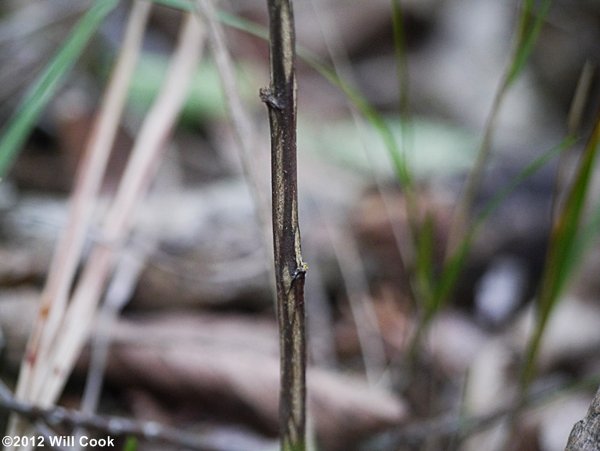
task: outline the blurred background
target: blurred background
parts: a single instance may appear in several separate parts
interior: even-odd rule
[[[310,368],[308,372],[310,423],[317,450],[479,450],[484,449],[563,450],[573,424],[585,416],[600,378],[600,287],[596,273],[600,250],[595,238],[552,314],[539,356],[535,398],[512,428],[506,404],[517,393],[524,352],[534,322],[533,303],[546,257],[558,163],[555,157],[523,181],[493,212],[474,240],[455,290],[423,331],[419,347],[410,347],[423,310],[413,295],[409,274],[414,264],[405,198],[378,123],[362,114],[348,95],[303,60],[298,60],[298,173],[303,254],[309,265],[306,292]],[[257,213],[255,192],[245,177],[213,53],[207,45],[149,194],[138,205],[133,233],[121,247],[118,274],[126,273],[117,297],[119,316],[94,330],[59,403],[79,409],[98,337],[111,337],[97,412],[155,421],[181,429],[218,450],[277,450],[278,341],[271,284],[271,255]],[[401,2],[404,22],[407,78],[400,83],[391,5],[389,1],[309,0],[294,3],[298,46],[331,68],[367,101],[401,146],[413,175],[417,201],[431,220],[433,272],[441,270],[455,206],[468,171],[473,166],[491,108],[509,60],[520,10],[519,1],[469,0],[406,0]],[[103,91],[122,40],[130,3],[124,1],[105,21],[42,114],[6,177],[0,184],[0,311],[1,379],[13,388],[59,233],[66,225],[69,197]],[[579,121],[580,136],[561,164],[570,174],[588,138],[600,104],[597,66],[600,59],[600,3],[593,0],[555,0],[551,6],[525,71],[506,94],[494,130],[490,160],[470,213],[473,218],[533,160],[559,144],[567,134],[569,113],[582,72],[589,83]],[[92,1],[3,0],[0,4],[0,127],[7,123],[27,91]],[[102,188],[95,222],[88,234],[86,252],[99,239],[96,232],[123,173],[135,136],[164,78],[184,14],[173,7],[154,5]],[[267,42],[242,30],[226,27],[226,42],[235,63],[237,83],[256,136],[252,157],[259,192],[269,199],[269,133],[266,109],[257,94],[269,82]],[[267,26],[266,2],[262,0],[222,1],[218,6],[232,17]],[[177,449],[140,441],[138,450]],[[599,193],[594,179],[589,196],[592,211]]]

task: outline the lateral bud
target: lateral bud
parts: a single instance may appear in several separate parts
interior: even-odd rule
[[[284,109],[284,107],[282,103],[272,91],[270,87],[264,87],[259,90],[259,94],[261,101],[265,103],[269,107],[280,111]]]

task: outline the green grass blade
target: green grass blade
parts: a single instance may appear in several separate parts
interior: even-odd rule
[[[461,242],[452,256],[446,260],[439,282],[436,285],[431,303],[434,311],[437,311],[441,309],[451,294],[465,265],[470,248],[474,237],[468,234]]]
[[[553,0],[544,0],[541,5],[539,10],[532,21],[530,18],[534,13],[533,8],[533,0],[527,0],[525,4],[521,15],[517,40],[517,47],[507,78],[506,84],[510,86],[518,77],[529,58],[541,30],[543,24],[551,6]]]
[[[594,246],[594,242],[597,238],[600,231],[600,201],[593,209],[592,216],[586,225],[585,224],[577,237],[572,251],[568,258],[569,273],[568,277],[575,272],[580,264],[584,261],[585,255]]]
[[[551,4],[552,0],[544,0],[541,10],[532,22],[534,0],[525,0],[519,19],[516,32],[516,41],[509,60],[495,95],[489,115],[487,120],[478,154],[472,169],[469,174],[466,182],[462,197],[456,209],[448,243],[448,253],[454,251],[466,229],[467,217],[472,205],[474,198],[482,179],[485,167],[491,153],[494,131],[502,105],[511,86],[518,77],[521,71],[530,55],[544,20]]]
[[[432,295],[432,301],[427,303],[434,310],[440,308],[453,289],[460,273],[464,266],[467,255],[476,232],[490,215],[495,211],[505,198],[513,192],[520,184],[543,166],[561,151],[573,144],[573,138],[567,138],[559,145],[543,154],[523,169],[511,183],[501,190],[479,216],[461,241],[456,251],[447,261]],[[302,59],[331,83],[337,87],[347,96],[357,109],[374,127],[380,135],[391,157],[398,178],[402,186],[409,188],[412,184],[412,178],[407,166],[406,162],[390,129],[382,117],[361,95],[339,78],[333,70],[323,64],[309,52],[299,48],[298,53]],[[266,38],[267,32],[263,27],[247,20],[222,12],[219,19],[229,26],[261,38]],[[533,4],[532,0],[527,0],[524,6],[519,27],[519,40],[525,41],[527,37],[532,44],[536,36],[526,31],[532,14]],[[421,238],[419,247],[425,254],[418,253],[418,260],[417,267],[421,267],[428,260],[427,255],[422,244],[428,240]],[[518,52],[519,58],[526,59],[528,55],[527,51],[522,50]],[[432,278],[423,272],[421,276],[421,283]],[[540,25],[544,16],[538,15],[536,20]],[[521,64],[513,61],[512,66],[517,67]],[[513,68],[515,78],[519,72]]]
[[[191,0],[149,0],[156,4],[166,6],[175,9],[191,12],[196,10]]]
[[[540,305],[543,311],[552,308],[553,303],[560,294],[570,273],[569,266],[571,253],[575,249],[585,201],[593,167],[596,157],[600,133],[600,121],[598,121],[591,138],[587,145],[571,189],[564,205],[563,210],[553,231],[548,259],[548,269],[549,275],[546,281],[548,293],[543,288],[540,296]]]
[[[432,297],[435,278],[435,266],[434,262],[435,240],[434,220],[431,214],[427,214],[420,228],[417,238],[416,266],[415,273],[419,298],[423,300],[424,306],[426,311],[433,311],[435,306],[432,303]]]
[[[302,59],[331,83],[340,89],[379,133],[392,159],[396,173],[402,185],[410,185],[412,178],[407,167],[406,162],[390,129],[381,115],[355,90],[341,79],[333,70],[322,63],[313,55],[305,49],[299,48],[298,53]],[[525,0],[519,20],[517,40],[517,50],[511,64],[508,79],[515,79],[520,72],[532,49],[551,4],[551,0],[544,0],[540,11],[531,24],[534,6],[534,0]],[[269,38],[266,28],[253,22],[225,12],[219,11],[219,19],[226,25],[264,39]],[[401,21],[402,17],[402,12],[399,0],[392,0],[395,42],[397,50],[397,57],[405,60],[405,45],[404,32]],[[185,10],[193,9],[188,0],[151,0],[157,3]],[[544,164],[547,155],[542,157],[539,162],[534,161],[531,165]],[[550,154],[560,150],[562,145],[548,153]],[[526,173],[533,168],[528,167],[522,172]]]
[[[401,111],[405,112],[408,108],[408,67],[406,45],[406,36],[404,24],[404,16],[402,6],[400,0],[392,0],[392,20],[394,36],[395,55],[397,67],[398,82],[399,86],[400,106]]]
[[[477,217],[469,233],[473,233],[475,229],[481,226],[485,221],[504,201],[508,196],[514,192],[516,188],[533,175],[539,170],[564,151],[573,146],[576,141],[575,137],[569,136],[556,146],[551,148],[543,153],[526,166],[502,189],[487,203]]]
[[[254,22],[244,19],[240,17],[223,11],[219,11],[218,14],[219,20],[224,24],[230,27],[238,30],[243,31],[249,34],[262,39],[268,40],[268,30],[264,27]]]
[[[397,176],[402,186],[407,187],[412,184],[412,176],[407,166],[405,158],[400,149],[392,131],[382,116],[368,102],[360,93],[339,77],[335,71],[321,62],[317,57],[307,50],[300,47],[297,55],[307,64],[344,93],[355,107],[378,132],[389,154]],[[269,34],[265,28],[255,23],[222,11],[219,14],[219,19],[226,25],[260,38],[267,39]],[[153,0],[158,1],[175,1],[173,0]]]
[[[572,273],[574,266],[574,261],[573,257],[578,247],[578,233],[594,164],[600,143],[600,119],[598,117],[594,130],[581,158],[579,166],[559,217],[554,226],[550,239],[549,249],[543,274],[538,302],[537,321],[535,331],[529,343],[521,381],[522,393],[525,393],[534,375],[535,369],[535,362],[547,323],[556,305],[569,277]]]
[[[406,33],[403,8],[400,0],[391,0],[392,8],[392,18],[394,37],[396,68],[398,80],[399,98],[399,108],[401,116],[404,120],[401,122],[402,136],[402,147],[406,156],[410,153],[409,149],[412,149],[412,142],[413,136],[411,127],[412,123],[410,111],[409,81],[408,60],[406,38]]]
[[[401,151],[391,129],[385,120],[364,98],[361,94],[341,79],[333,70],[319,62],[311,55],[306,52],[299,52],[305,62],[318,72],[326,79],[344,93],[356,108],[374,128],[379,134],[390,156],[397,177],[402,187],[407,188],[412,185],[412,177],[407,165],[405,157]]]
[[[468,252],[476,235],[485,222],[504,201],[510,195],[524,182],[561,153],[573,145],[576,139],[569,136],[556,146],[544,152],[526,166],[503,188],[487,203],[478,215],[461,241],[454,254],[448,259],[436,288],[434,295],[434,302],[435,308],[439,309],[450,295],[465,264]]]
[[[517,42],[523,42],[526,38],[528,29],[529,29],[533,12],[535,0],[524,0],[518,20],[517,31]]]
[[[57,90],[63,77],[73,66],[89,40],[106,16],[118,4],[118,0],[104,0],[95,2],[93,6],[87,11],[77,24],[62,47],[50,62],[41,75],[30,88],[14,114],[3,129],[0,135],[0,179],[5,175],[41,113]]]

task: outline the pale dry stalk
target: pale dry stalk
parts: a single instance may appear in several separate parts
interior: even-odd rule
[[[243,169],[243,173],[254,201],[254,206],[263,241],[264,248],[270,258],[265,260],[266,271],[270,276],[270,280],[274,281],[273,267],[266,262],[273,259],[272,248],[272,230],[270,224],[270,218],[268,192],[268,186],[264,183],[264,179],[257,165],[258,151],[260,142],[247,109],[244,104],[236,79],[236,72],[225,41],[225,35],[216,13],[212,0],[197,0],[197,8],[205,19],[209,41],[210,41],[216,66],[218,71],[226,106],[230,117],[237,146],[236,146]],[[272,293],[275,293],[275,287],[271,284]]]
[[[35,401],[42,406],[51,405],[59,395],[77,357],[89,334],[98,302],[115,260],[117,250],[130,232],[137,206],[146,193],[155,174],[165,148],[164,143],[177,118],[182,107],[193,75],[197,67],[204,39],[204,31],[196,17],[188,15],[181,31],[178,46],[172,58],[167,76],[159,94],[143,124],[134,146],[114,201],[109,210],[101,234],[103,242],[96,244],[84,269],[67,311],[63,325],[53,344],[49,359],[50,364],[34,388]]]
[[[64,315],[57,315],[55,335],[49,337],[46,356],[33,373],[28,375],[27,399],[35,405],[45,407],[53,404],[58,397],[81,349],[88,338],[100,297],[115,261],[117,248],[126,239],[134,219],[137,206],[148,189],[158,167],[164,148],[164,143],[178,116],[186,96],[188,87],[199,60],[204,39],[204,32],[196,17],[189,14],[181,32],[179,43],[171,62],[165,83],[144,122],[137,138],[114,201],[109,210],[101,233],[102,241],[96,244],[86,264],[71,301],[67,306],[66,295],[61,303]],[[87,188],[87,196],[99,187],[95,185]],[[84,162],[84,168],[92,163]]]
[[[48,357],[49,347],[62,321],[67,304],[68,293],[72,285],[77,265],[80,260],[90,220],[96,204],[96,197],[102,180],[124,106],[130,80],[135,66],[151,5],[150,2],[134,1],[128,22],[122,47],[83,156],[71,201],[68,223],[60,238],[51,264],[46,284],[42,293],[39,313],[27,346],[26,356],[23,360],[16,391],[16,399],[31,400],[33,381]],[[11,434],[17,432],[17,419],[13,416],[9,430]]]

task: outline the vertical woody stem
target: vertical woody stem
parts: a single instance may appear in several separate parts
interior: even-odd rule
[[[291,0],[267,0],[269,9],[271,82],[270,87],[261,90],[261,98],[268,108],[271,132],[273,227],[278,319],[280,332],[280,375],[281,379],[280,394],[280,431],[282,450],[287,451],[305,450],[305,433],[306,411],[305,407],[306,389],[305,375],[306,359],[304,296],[304,280],[307,267],[302,259],[298,218],[296,152],[296,90],[295,67],[295,34]]]

